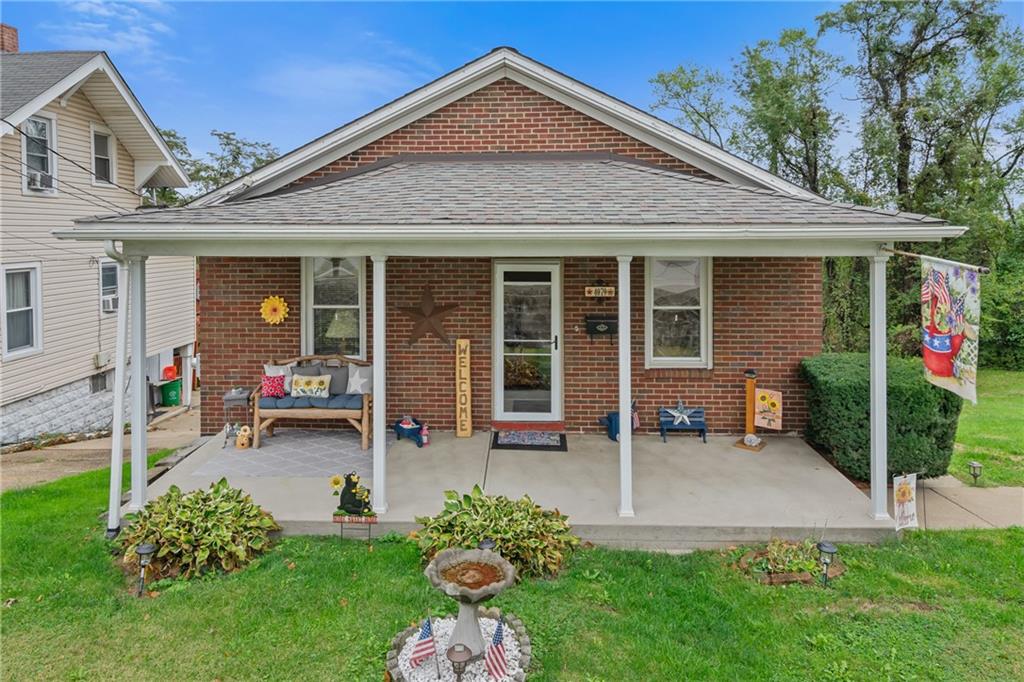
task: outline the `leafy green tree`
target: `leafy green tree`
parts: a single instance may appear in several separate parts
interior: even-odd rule
[[[719,72],[692,65],[681,65],[672,71],[660,72],[649,82],[654,86],[656,100],[652,109],[668,109],[677,113],[676,123],[704,141],[724,147],[732,120],[732,112],[724,98],[724,90],[727,82],[725,77]]]
[[[184,193],[167,187],[157,192],[157,203],[174,206],[186,203],[195,195],[211,191],[279,157],[279,151],[269,143],[249,141],[232,132],[212,130],[211,135],[217,139],[218,151],[208,152],[204,158],[195,158],[189,149],[186,139],[173,129],[162,129],[161,133],[172,152],[182,165],[192,184]]]

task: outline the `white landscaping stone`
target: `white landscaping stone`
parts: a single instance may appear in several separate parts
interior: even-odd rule
[[[419,637],[419,627],[408,636],[398,656],[398,666],[401,673],[408,682],[434,682],[439,679],[446,682],[455,682],[456,676],[446,656],[449,638],[455,626],[456,619],[452,617],[433,619],[437,663],[440,668],[440,679],[437,675],[437,666],[432,658],[424,660],[418,667],[414,668],[410,665],[412,650]],[[508,674],[498,682],[524,679],[524,672],[520,666],[521,654],[518,637],[506,620],[503,641],[505,650]],[[485,667],[483,657],[470,663],[461,677],[464,682],[493,682]],[[484,641],[489,644],[497,627],[498,619],[481,616],[479,620]]]

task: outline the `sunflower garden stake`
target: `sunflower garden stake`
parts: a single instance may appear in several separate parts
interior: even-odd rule
[[[260,310],[263,320],[272,325],[276,325],[281,323],[287,318],[289,309],[285,300],[279,296],[269,296],[262,301]]]

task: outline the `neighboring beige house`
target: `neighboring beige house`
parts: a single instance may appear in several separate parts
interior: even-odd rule
[[[87,431],[110,427],[119,279],[128,269],[109,257],[103,245],[61,243],[50,234],[57,228],[70,228],[76,218],[136,210],[149,188],[186,186],[188,180],[156,128],[104,52],[18,52],[16,30],[3,25],[0,59],[0,235],[2,251],[0,298],[0,439],[5,444],[35,438],[43,434]],[[195,265],[192,257],[150,259],[147,269],[147,374],[153,382],[159,380],[161,367],[174,363],[174,355],[191,356],[195,335]]]

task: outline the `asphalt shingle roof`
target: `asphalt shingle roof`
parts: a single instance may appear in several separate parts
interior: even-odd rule
[[[94,51],[54,51],[52,52],[32,52],[0,53],[0,114],[5,118],[54,85],[101,52]]]
[[[881,210],[701,179],[611,155],[545,155],[402,155],[372,168],[328,178],[317,185],[258,198],[193,208],[185,207],[102,218],[103,223],[179,224],[424,225],[450,224],[563,225],[614,225],[618,224],[702,226],[771,225],[862,226],[944,224],[942,220],[920,215]]]

